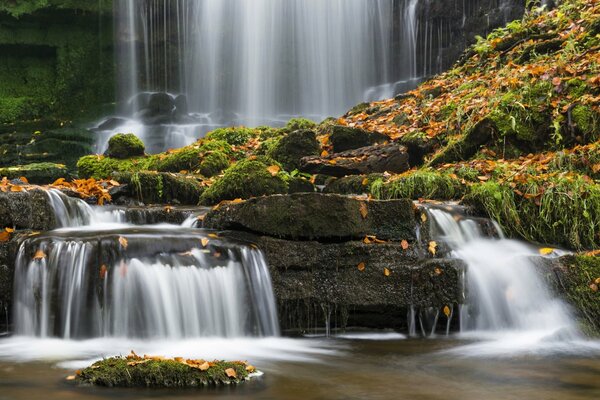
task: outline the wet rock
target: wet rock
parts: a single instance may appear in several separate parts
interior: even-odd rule
[[[69,178],[69,173],[66,166],[61,164],[45,163],[34,163],[30,164],[10,167],[0,168],[0,177],[6,177],[10,180],[25,177],[29,183],[36,184],[49,184],[60,178]]]
[[[348,175],[353,175],[388,172],[393,173],[400,173],[409,169],[409,155],[406,147],[394,143],[386,145],[376,145],[329,155],[325,157],[306,157],[302,159],[300,169],[301,171],[312,174],[322,174],[340,177]]]
[[[380,239],[409,240],[415,238],[416,221],[414,207],[411,200],[368,201],[342,195],[312,193],[277,195],[251,199],[245,202],[225,204],[207,214],[204,221],[205,227],[224,230],[242,230],[277,237],[296,239],[314,239],[324,241],[333,241],[352,238],[361,239],[366,235],[373,235]]]
[[[389,140],[388,136],[379,133],[366,131],[362,129],[338,125],[335,125],[329,128],[330,132],[330,141],[333,146],[334,153],[337,153],[357,149],[364,147],[371,146],[377,143],[382,143]]]
[[[198,204],[199,200],[205,189],[200,180],[196,177],[192,175],[188,175],[172,173],[165,173],[149,171],[143,171],[134,173],[119,173],[115,175],[115,179],[126,186],[124,190],[117,193],[113,200],[118,204],[130,204],[136,200],[146,204],[167,204],[194,205]]]
[[[179,116],[186,116],[189,112],[189,110],[187,98],[185,95],[178,95],[174,100],[175,114]]]
[[[144,156],[145,149],[144,144],[138,137],[131,133],[123,134],[125,133],[120,133],[110,138],[108,145],[107,156],[118,159],[123,159],[140,156]]]
[[[116,129],[120,126],[124,125],[124,124],[128,121],[123,118],[113,117],[107,119],[99,125],[96,129],[96,130],[101,131],[111,131]]]
[[[0,227],[12,227],[20,229],[27,229],[44,231],[56,228],[56,222],[53,211],[49,203],[49,200],[45,191],[40,189],[34,189],[32,190],[17,192],[0,192]]]
[[[172,96],[166,93],[160,92],[162,93],[155,93],[150,96],[148,103],[148,108],[150,112],[150,116],[154,117],[161,115],[166,115],[170,116],[175,106],[175,102]]]

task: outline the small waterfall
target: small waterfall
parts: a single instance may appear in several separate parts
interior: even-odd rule
[[[561,335],[572,338],[577,337],[578,332],[566,304],[552,294],[543,280],[538,274],[531,258],[538,255],[535,250],[518,241],[504,239],[500,228],[495,224],[491,226],[491,236],[485,234],[477,220],[434,207],[427,209],[438,230],[438,236],[452,248],[454,256],[465,261],[467,265],[466,277],[467,285],[467,307],[461,308],[461,330],[482,332],[545,332],[544,336]]]
[[[15,329],[17,334],[44,337],[75,338],[110,337],[145,338],[183,338],[206,337],[274,336],[278,334],[275,304],[267,266],[260,251],[242,244],[211,238],[197,232],[185,231],[162,233],[162,229],[138,228],[117,232],[79,232],[77,239],[53,233],[26,240],[19,249],[15,275]]]

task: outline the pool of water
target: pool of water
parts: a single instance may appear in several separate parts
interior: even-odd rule
[[[179,399],[195,398],[208,399],[437,399],[554,399],[567,400],[600,398],[600,346],[593,342],[556,346],[550,343],[544,348],[538,346],[534,351],[509,352],[496,341],[477,341],[468,338],[406,339],[394,333],[376,334],[368,333],[334,338],[213,340],[184,341],[175,343],[131,342],[103,340],[75,342],[13,338],[0,340],[0,399],[123,399],[146,398]],[[136,351],[165,355],[204,355],[246,358],[264,372],[263,376],[238,386],[224,388],[177,390],[121,389],[77,387],[63,380],[76,369],[101,355],[124,354],[129,347],[135,347]]]

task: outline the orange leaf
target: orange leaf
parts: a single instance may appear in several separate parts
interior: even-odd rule
[[[360,262],[362,263],[359,263],[357,267],[360,272],[361,270],[361,272],[365,270],[366,266],[364,262]]]
[[[33,258],[35,260],[41,260],[46,258],[46,254],[40,249],[41,250],[37,250]]]
[[[407,240],[402,240],[401,242],[401,246],[403,250],[407,250],[409,248],[409,244]]]
[[[0,242],[7,242],[10,238],[10,233],[6,231],[0,231]]]
[[[329,153],[325,150],[323,150],[321,154],[321,157],[325,157],[329,156]]]
[[[118,240],[121,246],[125,249],[127,249],[128,245],[128,243],[127,239],[121,236]]]
[[[276,176],[279,172],[282,169],[277,165],[272,165],[267,168],[268,172],[273,176]]]
[[[368,214],[368,211],[366,203],[362,202],[360,204],[360,213],[363,219],[366,219]]]
[[[428,250],[431,254],[435,256],[436,254],[437,243],[434,241],[430,241],[428,246]]]
[[[107,271],[107,269],[106,265],[102,265],[100,269],[100,279],[104,279],[106,275]]]
[[[226,375],[231,378],[236,378],[237,376],[236,372],[233,368],[229,368],[225,370]]]
[[[21,186],[17,185],[13,185],[10,187],[10,191],[13,192],[19,192],[23,191],[23,188]]]
[[[389,269],[388,268],[384,268],[384,275],[387,276],[385,277],[390,276],[391,273]]]
[[[365,177],[362,181],[362,186],[364,186],[368,185],[369,181],[369,179]]]
[[[19,180],[26,184],[30,183],[29,182],[27,178],[23,176],[18,178],[20,179]]]
[[[207,238],[202,238],[201,241],[202,246],[205,247],[208,245],[209,241],[209,239]]]

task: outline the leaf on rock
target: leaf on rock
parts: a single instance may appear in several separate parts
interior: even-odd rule
[[[360,204],[360,213],[363,219],[366,219],[368,214],[368,209],[366,203],[362,202]]]
[[[126,238],[121,236],[120,236],[118,240],[121,246],[125,249],[127,249],[128,245],[128,242]]]
[[[365,270],[366,266],[364,262],[360,262],[362,263],[359,263],[357,267],[360,272],[361,270],[361,272]]]
[[[26,184],[29,184],[29,182],[27,178],[23,176],[19,177],[18,179],[21,181]]]
[[[435,256],[436,254],[437,243],[434,241],[430,241],[428,246],[428,250],[431,254]]]
[[[41,260],[46,258],[46,254],[40,249],[38,249],[35,254],[33,258],[35,260]]]
[[[17,185],[11,185],[10,190],[12,192],[20,192],[24,190],[21,186]]]
[[[445,316],[448,317],[449,317],[451,312],[450,308],[446,305],[445,307],[444,305],[443,311]]]
[[[388,268],[384,268],[384,276],[388,277],[388,275],[389,277],[391,273],[389,269]]]
[[[403,250],[407,250],[409,248],[409,244],[407,240],[402,240],[401,242],[401,246]]]
[[[427,215],[426,213],[422,213],[421,216],[421,220],[424,224],[427,220]]]
[[[100,268],[100,279],[102,279],[103,280],[106,276],[107,270],[107,266],[103,264]]]
[[[329,156],[329,153],[325,150],[323,150],[321,154],[321,157],[325,157]]]
[[[10,238],[10,233],[5,230],[4,231],[0,231],[0,242],[7,242]]]
[[[553,253],[554,249],[552,248],[540,248],[539,251],[540,255],[548,255],[552,253]]]
[[[598,290],[598,285],[596,283],[592,283],[589,285],[590,289],[594,292],[597,292]]]
[[[202,238],[201,241],[202,246],[205,247],[207,246],[210,241],[208,238]]]
[[[233,368],[229,368],[225,370],[226,375],[231,378],[237,378],[237,376],[236,372]]]

